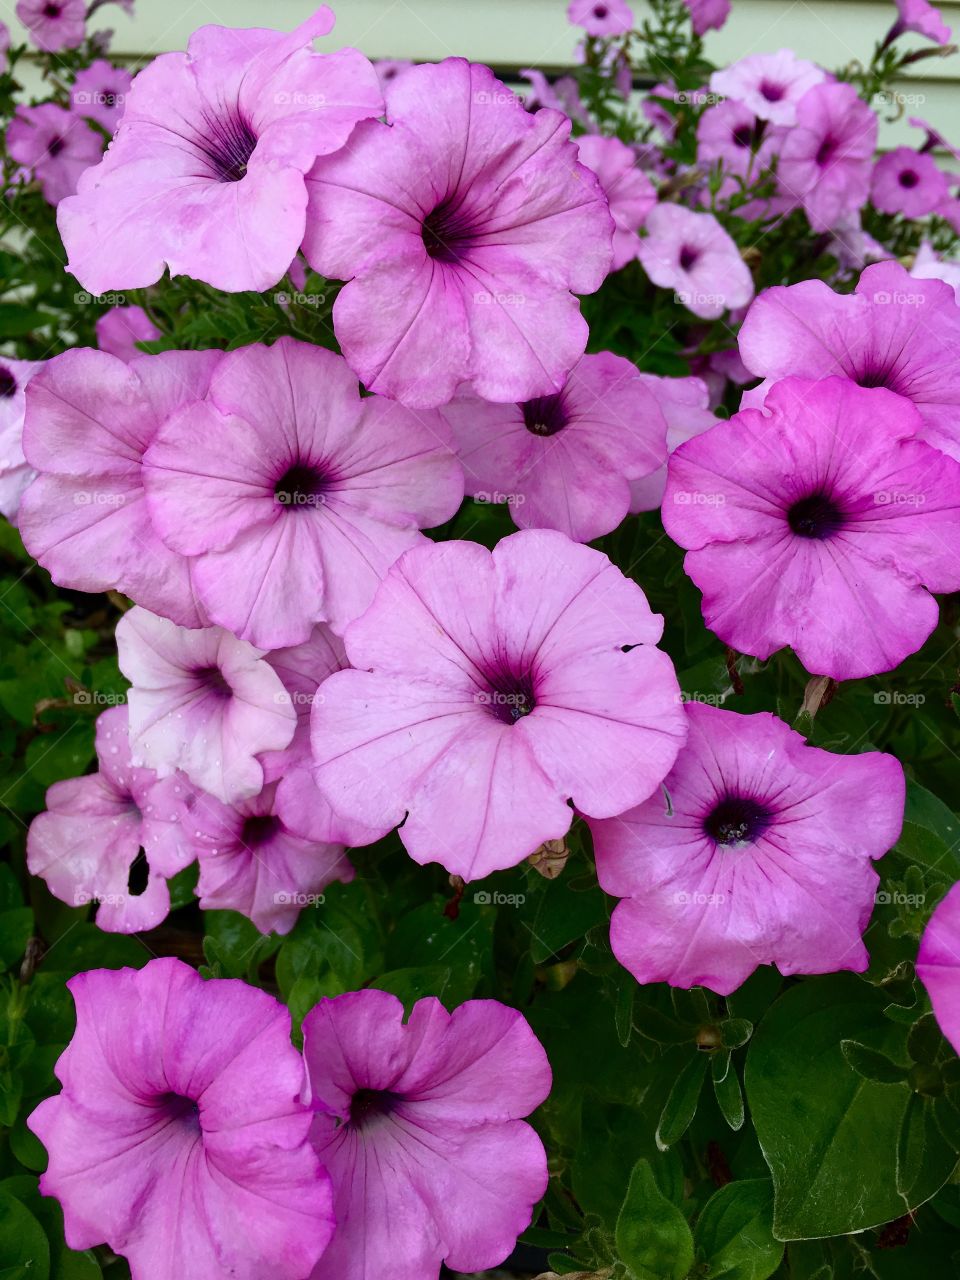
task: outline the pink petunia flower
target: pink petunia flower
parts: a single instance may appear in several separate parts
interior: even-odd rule
[[[718,422],[710,407],[710,391],[705,381],[698,377],[672,378],[640,373],[640,380],[659,405],[667,424],[667,449],[670,454],[688,440],[708,430]],[[668,469],[666,464],[648,476],[630,482],[631,497],[629,510],[631,514],[658,509],[661,504],[666,483]]]
[[[414,65],[411,60],[397,60],[379,59],[373,63],[382,91],[395,80],[402,75]]]
[[[731,8],[731,0],[683,0],[690,12],[693,30],[696,35],[702,36],[709,30],[722,28],[730,14]]]
[[[75,114],[95,121],[110,133],[114,133],[123,113],[133,79],[129,71],[100,58],[78,72],[71,90],[71,108]]]
[[[850,84],[828,82],[813,87],[800,99],[796,109],[796,124],[784,139],[778,167],[778,178],[785,193],[802,206],[813,231],[825,231],[862,208],[869,196],[872,167],[878,132],[877,116]]]
[[[12,523],[17,523],[20,500],[24,491],[36,474],[23,455],[22,439],[26,400],[25,389],[28,382],[44,366],[44,362],[12,360],[0,356],[0,512]]]
[[[207,26],[193,33],[186,53],[164,53],[138,74],[129,92],[120,128],[103,162],[82,180],[77,195],[58,209],[58,223],[69,258],[68,268],[92,293],[151,285],[169,268],[171,275],[186,274],[227,291],[268,289],[283,277],[303,237],[306,213],[304,175],[316,157],[344,146],[356,122],[382,112],[382,99],[374,70],[362,55],[350,48],[325,56],[312,51],[313,38],[331,31],[334,16],[325,5],[292,33]]]
[[[494,1000],[471,1000],[449,1014],[433,996],[417,1002],[405,1023],[402,1003],[390,993],[369,989],[322,1000],[303,1020],[304,1048],[308,1081],[304,1097],[316,1113],[311,1139],[332,1180],[337,1228],[311,1280],[436,1280],[443,1260],[456,1272],[474,1272],[497,1266],[510,1254],[547,1185],[546,1155],[537,1133],[522,1120],[548,1096],[552,1075],[544,1050],[521,1014]]]
[[[411,550],[390,571],[367,612],[346,631],[346,650],[354,669],[336,673],[325,680],[311,719],[316,782],[336,812],[384,834],[403,820],[400,836],[412,858],[421,864],[436,861],[468,881],[520,862],[546,840],[564,836],[572,819],[569,798],[585,813],[608,817],[649,796],[669,768],[683,739],[684,721],[672,662],[656,647],[663,620],[650,612],[643,592],[601,554],[552,531],[529,529],[502,539],[492,554],[474,543],[457,541]]]
[[[709,167],[719,162],[725,174],[734,175],[755,182],[769,169],[782,141],[783,130],[762,125],[751,109],[742,103],[730,100],[718,103],[708,108],[701,116],[697,126],[697,160],[700,165]],[[726,191],[733,193],[740,190],[740,184],[728,184]]]
[[[712,92],[745,105],[758,118],[784,127],[796,124],[797,105],[808,90],[826,80],[826,73],[814,63],[799,58],[788,48],[775,53],[763,53],[750,55],[712,73],[709,84]]]
[[[741,407],[761,408],[769,387],[779,379],[793,375],[810,379],[843,376],[863,387],[883,387],[912,401],[923,418],[922,438],[960,461],[960,375],[956,355],[960,342],[960,314],[951,287],[938,280],[916,280],[898,262],[883,262],[866,267],[852,296],[836,294],[821,280],[765,290],[752,305],[739,334],[740,351],[747,368],[767,381],[743,396]]]
[[[159,958],[139,970],[93,970],[68,981],[77,1009],[77,1030],[55,1067],[63,1092],[40,1103],[27,1122],[49,1151],[49,1166],[39,1182],[43,1194],[55,1197],[64,1209],[66,1243],[79,1251],[104,1242],[129,1260],[133,1280],[211,1280],[218,1276],[304,1280],[322,1254],[334,1228],[330,1182],[309,1142],[310,1114],[298,1100],[304,1076],[303,1061],[290,1042],[290,1012],[270,995],[238,980],[208,980],[176,958]]]
[[[181,826],[193,797],[193,789],[181,775],[160,780],[152,770],[133,767],[130,756],[127,707],[117,706],[99,715],[95,734],[99,772],[55,783],[46,794],[46,810],[32,821],[27,838],[27,865],[31,874],[42,877],[53,895],[72,906],[98,902],[97,925],[105,931],[131,933],[155,927],[167,916],[170,904],[167,880],[195,860]],[[146,860],[144,883],[135,887],[132,869],[142,850]]]
[[[898,147],[877,159],[873,172],[871,191],[871,201],[876,208],[885,213],[902,215],[907,218],[921,218],[935,211],[949,196],[949,185],[946,177],[930,154],[922,154],[908,147]]]
[[[296,714],[278,673],[264,660],[264,653],[220,628],[186,629],[136,606],[124,615],[116,627],[119,667],[132,686],[128,693],[131,754],[134,765],[154,769],[161,778],[180,770],[196,785],[229,805],[256,795],[263,789],[264,776],[258,753],[281,750],[291,742],[296,726]]]
[[[637,165],[637,158],[634,150],[616,138],[588,134],[578,139],[580,162],[596,174],[607,197],[615,226],[611,270],[616,271],[638,256],[640,242],[637,232],[657,202],[656,189],[648,176]]]
[[[645,271],[654,284],[673,290],[678,301],[694,314],[705,319],[717,319],[727,310],[746,305],[754,296],[753,280],[736,244],[712,214],[697,213],[677,204],[663,202],[648,214],[645,226],[646,234],[639,245],[638,256]]]
[[[83,42],[85,34],[86,0],[18,0],[15,8],[16,16],[27,29],[32,41],[41,51],[54,53],[78,47]]]
[[[573,76],[560,76],[551,83],[543,73],[536,69],[522,69],[519,74],[531,84],[530,92],[524,101],[525,109],[531,112],[546,108],[562,112],[581,125],[588,133],[593,131],[596,126],[582,102],[577,81]],[[578,144],[584,139],[580,138]]]
[[[933,912],[921,938],[916,965],[917,976],[923,984],[930,998],[936,1018],[941,1030],[956,1052],[960,1054],[960,884],[954,884]]]
[[[454,432],[469,494],[482,501],[506,501],[518,528],[555,528],[576,541],[588,542],[616,529],[629,511],[631,482],[651,474],[666,461],[666,423],[656,400],[631,362],[607,352],[583,357],[572,371],[562,392],[516,405],[497,405],[466,396],[453,401],[443,411]]]
[[[703,985],[725,996],[737,988],[760,964],[775,964],[784,975],[866,970],[869,959],[861,937],[871,915],[878,878],[870,863],[892,848],[902,829],[906,784],[900,762],[886,754],[837,755],[805,745],[804,738],[770,713],[743,715],[692,702],[687,707],[690,735],[660,793],[622,816],[590,822],[600,882],[605,891],[622,899],[611,920],[611,945],[619,961],[642,983],[665,981],[680,988]]]
[[[597,177],[578,162],[567,119],[548,109],[531,114],[488,68],[451,57],[438,65],[414,67],[386,91],[388,123],[368,122],[358,126],[347,149],[318,161],[309,176],[310,206],[303,252],[313,267],[325,275],[350,281],[337,298],[333,313],[337,337],[349,363],[367,387],[418,407],[448,403],[464,381],[482,398],[508,403],[556,392],[586,346],[587,326],[571,293],[592,293],[610,269],[613,223]]]
[[[928,241],[922,241],[915,257],[914,263],[910,271],[912,277],[918,279],[939,279],[949,284],[954,290],[957,301],[960,304],[960,261],[942,259],[934,250]]]
[[[137,346],[139,342],[155,340],[162,336],[161,330],[152,322],[144,309],[138,305],[115,306],[96,320],[95,329],[99,349],[127,363],[144,354]]]
[[[45,103],[34,107],[18,105],[7,129],[7,146],[11,157],[29,170],[39,183],[44,197],[49,204],[56,206],[75,191],[81,175],[99,160],[103,151],[103,138],[75,115],[53,103]]]
[[[267,784],[258,796],[227,806],[208,794],[197,796],[187,827],[191,861],[198,858],[200,871],[197,892],[202,910],[235,910],[249,918],[262,933],[286,934],[293,928],[304,906],[323,899],[323,890],[335,880],[349,882],[354,876],[343,846],[300,836],[287,829],[275,806],[276,784]]]
[[[286,337],[269,347],[251,345],[224,356],[211,381],[208,400],[191,404],[163,424],[144,459],[144,481],[154,525],[172,550],[193,557],[193,581],[211,620],[266,650],[306,641],[317,621],[328,621],[339,632],[366,608],[385,572],[402,552],[424,540],[418,529],[441,524],[455,513],[463,498],[463,477],[443,418],[432,410],[416,413],[380,397],[361,398],[357,383],[342,356]]]
[[[926,0],[895,0],[899,16],[884,41],[884,46],[888,46],[902,34],[909,31],[923,36],[941,45],[946,45],[951,40],[951,29],[943,21],[940,10]]]
[[[881,389],[865,390],[840,377],[813,382],[791,377],[771,388],[763,411],[745,410],[681,447],[671,456],[662,512],[667,533],[688,551],[684,569],[703,593],[704,621],[727,645],[762,659],[789,644],[809,672],[842,680],[889,671],[921,646],[937,625],[938,607],[932,593],[960,590],[960,466],[914,438],[921,420],[910,402]]]
[[[567,17],[570,24],[582,26],[589,36],[604,38],[624,34],[632,29],[634,22],[633,12],[623,0],[571,0],[567,9]]]
[[[115,589],[183,625],[200,626],[207,620],[197,607],[188,563],[162,543],[152,524],[143,492],[141,459],[163,419],[183,403],[204,395],[221,352],[169,352],[154,356],[138,355],[127,364],[111,354],[76,348],[52,359],[33,381],[28,395],[23,447],[28,462],[39,474],[21,499],[20,522],[25,545],[59,585],[90,592]]]

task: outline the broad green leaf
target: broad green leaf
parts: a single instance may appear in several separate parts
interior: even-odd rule
[[[38,1221],[21,1202],[6,1190],[0,1190],[0,1277],[4,1280],[48,1280],[50,1273],[50,1248],[46,1234]]]
[[[657,1145],[664,1150],[680,1139],[689,1127],[695,1115],[702,1085],[708,1066],[708,1056],[698,1052],[685,1066],[674,1083],[661,1115],[656,1134]]]
[[[779,1267],[784,1251],[784,1244],[774,1238],[772,1227],[773,1201],[772,1185],[768,1179],[753,1179],[734,1182],[717,1191],[705,1205],[696,1223],[695,1242],[698,1255],[708,1265],[710,1278],[723,1276],[728,1280],[765,1280]]]
[[[693,1236],[681,1210],[663,1195],[658,1187],[649,1162],[641,1158],[634,1167],[627,1192],[617,1220],[615,1236],[617,1253],[636,1280],[684,1280],[694,1261]]]

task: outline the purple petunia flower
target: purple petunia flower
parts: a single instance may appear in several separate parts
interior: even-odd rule
[[[168,915],[170,902],[166,880],[190,864],[195,856],[187,842],[181,824],[194,795],[187,779],[176,775],[160,780],[152,770],[131,766],[127,708],[119,705],[99,715],[96,729],[97,773],[56,782],[46,793],[46,810],[32,821],[27,838],[27,864],[31,874],[42,877],[53,895],[75,907],[98,901],[97,925],[105,931],[131,933],[154,927]],[[146,860],[145,882],[137,893],[131,887],[131,870],[142,850]]]
[[[411,60],[399,60],[379,59],[373,63],[382,91],[390,84],[414,65]]]
[[[186,629],[137,607],[126,613],[115,628],[120,669],[132,685],[128,695],[131,752],[134,765],[154,769],[161,778],[180,770],[197,786],[229,805],[259,794],[265,778],[257,754],[282,749],[293,739],[297,716],[278,673],[265,661],[263,652],[218,627]]]
[[[789,644],[809,672],[842,680],[891,670],[922,645],[938,623],[938,606],[931,593],[960,590],[960,466],[915,438],[921,419],[909,401],[881,389],[865,390],[840,377],[813,382],[791,377],[771,388],[763,411],[745,410],[681,447],[671,456],[662,512],[667,533],[688,551],[684,569],[703,593],[704,622],[727,644],[763,660]]]
[[[76,115],[94,120],[110,133],[114,133],[123,113],[133,79],[129,71],[100,58],[78,72],[71,90],[71,108]]]
[[[696,35],[702,36],[709,30],[722,28],[730,14],[731,8],[731,0],[684,0],[690,14],[693,30]]]
[[[137,305],[114,307],[97,319],[95,329],[99,349],[127,363],[144,354],[136,344],[140,342],[155,340],[162,336],[161,330],[152,322],[144,309]]]
[[[38,106],[17,106],[13,118],[7,129],[7,146],[11,157],[29,170],[39,183],[44,197],[49,204],[56,206],[75,191],[81,175],[99,160],[103,151],[103,138],[75,115],[53,103],[44,103]]]
[[[665,981],[680,988],[701,985],[727,996],[761,964],[775,964],[784,975],[866,970],[868,959],[861,937],[872,912],[878,877],[870,862],[884,855],[900,837],[906,785],[900,762],[886,754],[837,755],[805,745],[804,738],[770,713],[743,715],[692,702],[687,707],[690,735],[662,789],[640,806],[615,818],[590,822],[601,887],[622,899],[611,920],[611,945],[618,959],[641,983]]]
[[[918,279],[939,279],[949,284],[954,290],[958,303],[960,303],[960,262],[941,258],[928,241],[924,240],[919,247],[912,267],[910,271],[911,277]]]
[[[712,214],[697,213],[677,204],[664,203],[651,210],[645,225],[646,235],[640,242],[638,256],[646,273],[655,284],[673,290],[678,301],[694,314],[705,319],[716,319],[727,310],[747,305],[754,296],[753,280],[736,244]]]
[[[758,118],[781,126],[793,126],[796,122],[797,105],[808,90],[826,80],[826,73],[814,63],[798,58],[791,50],[783,49],[778,52],[753,54],[712,73],[710,80],[710,90],[744,105]]]
[[[468,881],[520,862],[547,840],[564,836],[572,820],[569,798],[585,813],[607,817],[647,798],[669,769],[683,739],[685,725],[672,663],[657,647],[663,620],[651,612],[642,591],[601,554],[552,531],[528,529],[501,540],[492,554],[474,543],[457,541],[411,550],[391,569],[367,612],[345,632],[346,652],[355,670],[337,672],[324,682],[311,719],[316,782],[336,812],[383,835],[405,818],[400,834],[410,856],[422,864],[437,861]]]
[[[651,180],[637,165],[637,157],[633,149],[616,138],[597,135],[587,135],[578,139],[580,162],[596,174],[607,199],[615,225],[611,271],[617,271],[637,256],[640,243],[637,232],[657,202],[656,190]]]
[[[76,48],[83,42],[85,34],[86,0],[18,0],[15,10],[17,18],[27,29],[33,43],[42,51],[55,53],[63,50]]]
[[[876,208],[883,212],[902,215],[907,218],[921,218],[935,211],[949,196],[949,186],[947,178],[930,154],[922,154],[908,147],[899,147],[878,158],[874,167],[871,191],[871,201]]]
[[[49,1151],[49,1165],[40,1182],[42,1194],[56,1197],[63,1209],[67,1244],[80,1251],[104,1242],[129,1260],[133,1280],[208,1280],[227,1275],[242,1279],[305,1280],[329,1241],[334,1225],[330,1182],[308,1140],[311,1115],[298,1099],[305,1078],[302,1059],[290,1042],[290,1012],[270,995],[239,980],[204,979],[178,959],[160,957],[139,970],[93,970],[68,981],[77,1009],[77,1030],[55,1067],[63,1092],[40,1103],[27,1122]]]
[[[603,282],[611,263],[612,220],[597,177],[578,162],[568,119],[548,109],[533,113],[486,68],[451,57],[438,65],[414,67],[386,91],[388,123],[368,122],[358,126],[347,149],[319,159],[309,176],[310,206],[303,252],[313,267],[325,275],[350,281],[337,298],[333,313],[337,336],[347,361],[368,388],[418,407],[448,403],[464,381],[485,400],[518,401],[556,392],[585,348],[587,328],[572,293],[592,293]]]
[[[0,512],[12,523],[17,523],[19,505],[23,492],[35,475],[33,468],[27,463],[23,453],[22,441],[25,410],[25,388],[30,379],[44,367],[44,362],[11,360],[0,356]]]
[[[570,0],[567,11],[567,18],[571,24],[581,26],[590,36],[605,38],[624,34],[632,29],[634,22],[633,12],[624,0]]]
[[[640,373],[640,380],[659,405],[667,424],[667,449],[670,454],[683,443],[711,428],[719,421],[710,409],[711,398],[708,384],[699,377],[672,378]],[[647,477],[631,481],[630,513],[635,514],[660,508],[666,483],[668,467],[664,465]]]
[[[800,100],[796,108],[796,124],[784,138],[778,168],[778,178],[786,195],[802,206],[813,231],[825,231],[859,211],[868,199],[874,152],[877,144],[878,118],[850,84],[829,82],[812,87]]]
[[[183,625],[202,626],[206,620],[196,604],[188,563],[162,543],[151,522],[142,485],[141,458],[163,419],[183,403],[204,395],[221,352],[169,352],[154,356],[139,355],[126,364],[115,356],[87,349],[73,349],[51,360],[33,381],[28,395],[23,447],[28,462],[39,474],[21,499],[20,522],[25,545],[59,585],[90,592],[115,589]]]
[[[171,274],[186,274],[228,291],[268,289],[283,277],[302,240],[306,214],[304,175],[316,157],[344,146],[356,122],[382,112],[382,97],[373,67],[351,48],[324,55],[312,51],[313,38],[331,31],[334,16],[325,5],[292,33],[207,26],[193,33],[186,53],[164,53],[138,74],[129,92],[121,124],[105,159],[80,184],[77,195],[58,209],[58,222],[69,257],[68,268],[91,293],[153,285],[168,266]]]
[[[960,1054],[960,884],[955,884],[937,906],[928,922],[921,939],[916,964],[916,973],[929,995],[938,1024],[955,1051]]]
[[[542,1047],[521,1014],[493,1000],[472,1000],[449,1014],[433,996],[417,1002],[405,1023],[402,1002],[384,991],[364,990],[320,1001],[303,1022],[308,1083],[304,1097],[316,1113],[311,1139],[333,1182],[337,1228],[311,1280],[436,1280],[443,1260],[455,1271],[481,1272],[508,1257],[547,1186],[546,1156],[538,1135],[523,1119],[549,1095],[552,1072]]]
[[[895,0],[899,16],[884,40],[884,47],[888,46],[902,34],[909,31],[923,36],[943,46],[950,42],[951,30],[943,21],[940,11],[927,0]]]
[[[192,558],[193,581],[211,620],[266,650],[306,641],[317,621],[329,621],[338,632],[365,610],[385,572],[404,550],[424,540],[418,529],[441,524],[455,513],[463,498],[463,478],[444,419],[433,411],[414,412],[381,397],[360,397],[357,381],[341,356],[284,336],[271,347],[247,346],[224,356],[211,381],[208,400],[189,405],[162,425],[144,459],[144,480],[153,523],[170,548]]]
[[[631,362],[607,352],[583,357],[572,371],[562,392],[516,405],[496,405],[467,396],[453,401],[443,410],[456,438],[468,493],[482,501],[506,501],[518,528],[555,528],[577,541],[588,542],[614,530],[629,512],[631,482],[650,475],[666,461],[666,424],[656,399]]]
[[[956,360],[960,339],[960,316],[951,287],[938,280],[916,280],[897,262],[883,262],[865,268],[853,295],[837,295],[821,280],[765,290],[752,305],[739,334],[740,355],[753,374],[767,381],[744,394],[741,407],[761,408],[770,384],[791,375],[812,379],[841,375],[864,387],[883,387],[912,401],[923,418],[922,438],[960,461],[960,370]]]

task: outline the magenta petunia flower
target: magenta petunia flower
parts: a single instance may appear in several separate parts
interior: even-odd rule
[[[646,273],[655,284],[673,290],[678,301],[694,314],[705,319],[717,319],[727,310],[746,305],[754,296],[753,278],[735,243],[713,215],[694,212],[678,204],[662,203],[649,213],[645,226],[646,234],[639,245],[638,256]]]
[[[634,14],[624,0],[571,0],[567,9],[568,20],[571,24],[581,26],[591,36],[603,38],[621,35],[631,30],[634,24]]]
[[[17,523],[20,500],[23,492],[36,474],[24,458],[22,442],[25,407],[25,388],[29,380],[44,366],[44,362],[22,361],[0,357],[0,513],[13,523]]]
[[[956,1052],[960,1054],[960,884],[954,884],[931,915],[921,939],[916,965],[916,974],[928,992],[939,1027]]]
[[[750,108],[735,100],[725,100],[707,108],[697,124],[697,161],[705,170],[720,166],[722,179],[716,194],[717,200],[728,201],[762,178],[768,175],[780,148],[786,129],[758,119]],[[756,200],[731,210],[737,217],[758,217],[761,211]],[[703,188],[701,199],[707,205],[711,198],[709,189]],[[765,201],[768,207],[773,201]]]
[[[115,306],[96,320],[95,329],[99,349],[128,363],[135,358],[144,354],[136,343],[158,339],[162,336],[161,330],[152,322],[144,309],[138,305]]]
[[[159,958],[139,970],[93,970],[68,981],[77,1009],[77,1030],[55,1067],[63,1092],[40,1103],[27,1122],[49,1152],[49,1167],[39,1180],[42,1193],[57,1198],[63,1209],[67,1244],[80,1251],[104,1242],[129,1260],[133,1280],[209,1280],[222,1275],[244,1280],[305,1280],[329,1241],[334,1225],[330,1182],[309,1142],[310,1114],[298,1099],[304,1076],[303,1061],[290,1042],[290,1012],[270,995],[238,980],[208,980],[176,958]]]
[[[15,9],[17,18],[27,29],[32,41],[41,51],[54,53],[78,47],[83,42],[85,34],[86,0],[18,0]]]
[[[103,151],[103,138],[76,116],[53,103],[44,103],[38,106],[16,106],[13,120],[8,125],[6,138],[9,155],[35,177],[47,202],[55,206],[75,191],[81,175],[91,166],[97,163]]]
[[[84,178],[75,197],[58,209],[58,221],[69,258],[68,269],[92,292],[148,286],[158,280],[167,266],[171,275],[186,274],[228,291],[265,290],[282,279],[302,240],[306,214],[304,175],[316,157],[344,146],[356,122],[382,112],[382,99],[374,68],[354,49],[321,55],[312,50],[313,39],[332,30],[334,16],[325,5],[292,33],[207,26],[193,33],[186,53],[164,53],[138,74],[128,94],[120,127],[103,163]]]
[[[877,159],[873,172],[871,192],[872,204],[881,211],[892,214],[901,214],[907,218],[921,218],[933,212],[950,196],[948,180],[931,155],[918,152],[908,147],[898,147]]]
[[[941,258],[928,241],[923,240],[917,252],[910,273],[913,278],[922,279],[939,279],[949,284],[954,290],[957,301],[960,303],[960,263],[955,260]]]
[[[861,209],[869,197],[873,158],[877,143],[878,119],[872,109],[861,100],[852,84],[827,82],[813,87],[802,97],[796,107],[796,123],[783,141],[778,167],[778,178],[785,193],[803,207],[813,231],[825,231]]]
[[[346,652],[355,670],[337,672],[325,681],[311,719],[316,781],[336,812],[384,834],[402,821],[401,839],[416,862],[437,862],[468,881],[517,864],[545,841],[565,835],[572,818],[568,798],[584,813],[609,817],[653,792],[675,758],[685,727],[672,663],[657,647],[663,619],[651,613],[642,590],[599,553],[550,530],[527,530],[502,539],[492,554],[473,542],[450,542],[411,550],[390,570],[368,611],[345,632]]]
[[[75,114],[94,120],[110,133],[114,133],[123,113],[133,79],[130,72],[103,59],[99,59],[77,72],[71,91],[71,108]]]
[[[548,1097],[552,1076],[545,1052],[521,1014],[494,1000],[471,1000],[449,1014],[433,996],[417,1001],[405,1023],[402,1003],[390,993],[369,989],[322,1000],[304,1019],[305,1099],[316,1112],[311,1139],[332,1180],[337,1226],[332,1241],[311,1280],[437,1280],[443,1260],[456,1273],[494,1268],[510,1254],[548,1183],[546,1156],[538,1135],[523,1119]]]
[[[938,623],[938,604],[930,593],[960,590],[960,466],[914,438],[921,419],[909,401],[881,389],[865,390],[837,377],[815,383],[792,377],[771,388],[763,411],[745,410],[678,449],[671,457],[662,511],[666,532],[688,552],[684,569],[702,591],[705,623],[733,648],[762,659],[789,644],[809,672],[842,680],[891,670],[922,645]]]
[[[146,448],[164,418],[183,403],[204,395],[221,352],[169,352],[154,356],[138,355],[127,364],[111,354],[76,348],[52,359],[33,381],[28,396],[23,448],[28,462],[39,474],[21,500],[20,523],[25,544],[58,585],[89,592],[115,589],[183,625],[200,626],[206,621],[196,604],[188,563],[162,543],[152,524],[143,492],[141,461]]]
[[[589,133],[597,128],[582,102],[577,81],[572,75],[560,76],[551,83],[542,72],[535,68],[522,69],[519,74],[530,83],[530,92],[523,102],[526,110],[533,112],[546,108],[562,112],[581,125]],[[583,137],[577,139],[579,146]]]
[[[325,275],[349,281],[334,305],[335,330],[345,356],[366,387],[417,407],[448,403],[464,381],[482,398],[508,403],[556,392],[586,347],[587,327],[571,294],[595,292],[610,269],[613,224],[597,177],[577,161],[569,120],[548,109],[533,113],[486,68],[452,57],[437,65],[413,67],[386,91],[388,123],[366,122],[358,127],[344,151],[319,159],[309,176],[310,206],[303,251],[313,267]]]
[[[731,0],[683,0],[690,12],[692,26],[695,34],[702,36],[709,30],[714,29],[719,30],[726,22],[731,10]]]
[[[382,90],[390,84],[414,65],[411,60],[397,60],[382,59],[372,62]]]
[[[580,161],[596,174],[607,198],[615,225],[611,270],[616,271],[638,256],[639,240],[637,232],[657,202],[656,189],[648,176],[637,165],[637,157],[633,149],[616,138],[597,135],[586,135],[578,139]]]
[[[796,123],[797,105],[808,90],[826,80],[826,73],[814,63],[799,58],[788,48],[775,53],[752,54],[712,73],[709,87],[715,93],[743,104],[758,118],[777,125],[790,126]]]
[[[784,975],[866,970],[869,959],[861,937],[871,915],[878,878],[870,863],[892,848],[901,831],[905,796],[903,768],[894,757],[876,752],[843,756],[807,746],[802,736],[770,713],[742,715],[697,703],[687,704],[690,735],[662,789],[640,806],[615,818],[590,822],[600,882],[605,891],[622,899],[611,920],[611,945],[619,961],[642,983],[665,981],[680,988],[701,985],[727,996],[761,964],[775,964]]]
[[[443,410],[454,431],[469,493],[481,502],[506,502],[518,528],[554,528],[583,543],[615,530],[629,511],[631,482],[651,474],[666,462],[666,422],[655,397],[630,361],[608,352],[584,356],[572,371],[562,392],[516,405],[498,405],[467,396],[453,401]]]
[[[135,765],[154,769],[163,778],[179,769],[197,786],[229,804],[257,795],[264,785],[263,769],[256,757],[261,752],[281,750],[292,740],[297,716],[279,675],[265,660],[262,652],[218,627],[188,630],[138,607],[126,613],[115,628],[120,669],[133,686],[128,693],[131,754]]]
[[[302,908],[323,899],[323,890],[336,879],[347,883],[354,875],[343,846],[300,836],[286,828],[275,807],[276,784],[267,784],[258,796],[227,806],[210,795],[199,795],[184,826],[191,851],[190,860],[198,858],[200,871],[197,892],[203,910],[235,910],[248,917],[262,933],[286,934],[294,927]]]
[[[193,581],[211,620],[266,650],[306,641],[317,621],[329,621],[338,632],[365,610],[385,572],[404,550],[424,540],[418,529],[441,524],[455,513],[463,498],[463,478],[444,419],[432,410],[415,413],[381,397],[361,398],[356,380],[343,358],[329,351],[284,337],[271,347],[249,346],[224,356],[211,381],[208,400],[187,406],[162,425],[144,459],[144,481],[153,522],[170,549],[193,558]]]
[[[926,0],[895,0],[899,15],[898,19],[886,37],[884,44],[889,45],[906,31],[921,35],[941,45],[946,45],[951,40],[951,29],[943,21],[940,10]]]
[[[710,407],[710,391],[705,381],[698,377],[672,378],[640,373],[641,381],[658,403],[667,424],[667,448],[669,454],[688,440],[708,430],[718,422]],[[631,481],[630,514],[659,509],[663,498],[668,468],[664,465],[644,478]]]
[[[960,316],[951,287],[938,280],[916,280],[897,262],[883,262],[866,267],[852,296],[836,294],[821,280],[765,290],[751,307],[739,334],[740,351],[747,368],[767,381],[743,396],[741,407],[761,407],[769,386],[790,375],[811,379],[842,375],[863,387],[883,387],[912,401],[923,418],[922,438],[960,461],[960,371],[956,357],[960,341]]]

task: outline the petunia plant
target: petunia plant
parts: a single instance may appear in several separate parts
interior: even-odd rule
[[[95,21],[106,0],[19,0],[28,46],[0,31],[0,513],[0,1271],[16,1280],[521,1280],[887,1280],[957,1272],[960,1223],[960,188],[953,144],[934,123],[910,117],[897,147],[881,149],[915,64],[954,53],[944,16],[925,0],[896,0],[868,62],[762,47],[723,67],[709,57],[731,0],[571,0],[568,71],[527,68],[509,83],[464,54],[417,66],[339,47],[326,5],[291,31],[202,25],[181,50],[123,66]]]

